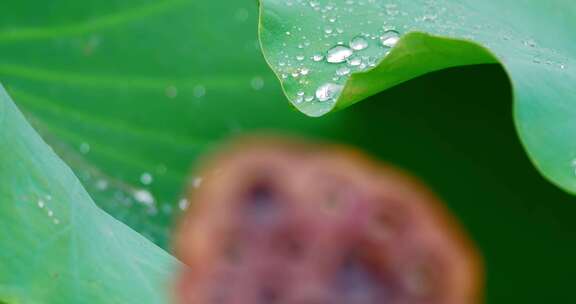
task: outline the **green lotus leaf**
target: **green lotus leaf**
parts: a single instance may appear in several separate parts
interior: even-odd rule
[[[161,303],[169,299],[170,284],[175,269],[179,264],[173,257],[134,231],[101,210],[95,205],[75,175],[35,132],[9,98],[0,85],[0,224],[0,302],[5,303]]]
[[[396,85],[424,74],[455,66],[501,63],[508,75],[512,86],[515,122],[520,137],[535,166],[551,181],[570,193],[576,193],[576,140],[576,125],[574,121],[576,114],[576,45],[573,41],[573,30],[576,26],[576,7],[570,0],[530,1],[417,0],[412,1],[363,0],[261,0],[260,36],[264,52],[268,62],[280,79],[286,94],[294,106],[307,115],[318,116],[346,107]],[[471,78],[480,90],[490,90],[490,87]],[[391,100],[387,102],[412,102],[405,100]]]

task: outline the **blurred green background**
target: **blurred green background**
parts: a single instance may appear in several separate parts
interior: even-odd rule
[[[509,82],[501,68],[493,65],[453,69],[425,76],[384,92],[346,110],[318,119],[307,118],[290,107],[270,69],[265,64],[257,42],[257,4],[254,0],[218,1],[151,1],[141,0],[63,1],[4,0],[0,6],[0,80],[32,124],[73,169],[99,206],[164,248],[170,251],[170,232],[174,221],[186,206],[181,197],[184,188],[201,184],[202,177],[191,173],[195,160],[228,138],[256,131],[274,131],[353,145],[383,160],[405,168],[423,179],[444,199],[475,239],[487,262],[487,303],[570,303],[576,300],[572,287],[575,283],[576,265],[576,199],[560,191],[543,179],[529,162],[517,138],[512,120]]]

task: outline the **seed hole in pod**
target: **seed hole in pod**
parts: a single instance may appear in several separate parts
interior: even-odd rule
[[[281,299],[280,294],[278,289],[271,286],[263,285],[260,289],[258,293],[258,298],[257,303],[260,304],[273,304],[280,303]]]
[[[343,262],[336,267],[334,277],[334,293],[335,303],[360,304],[392,303],[393,298],[392,291],[395,289],[391,281],[386,278],[388,277],[383,271],[382,266],[366,258],[355,253],[345,256]]]
[[[245,207],[243,211],[248,221],[261,225],[272,224],[278,217],[281,209],[278,195],[273,186],[269,181],[263,179],[254,183],[247,191]]]
[[[272,245],[272,249],[277,255],[290,260],[295,260],[299,259],[303,257],[305,248],[304,249],[303,240],[299,239],[305,235],[296,231],[287,231],[279,234],[280,235],[275,236]]]
[[[378,211],[372,218],[369,225],[369,235],[374,239],[378,241],[390,240],[393,236],[400,236],[408,227],[410,219],[409,210],[395,202],[384,202],[378,205],[385,206],[382,210]]]

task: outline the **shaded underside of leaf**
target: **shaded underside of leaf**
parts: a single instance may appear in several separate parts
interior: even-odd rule
[[[0,204],[0,249],[0,301],[19,303],[158,303],[167,302],[169,285],[174,268],[178,265],[175,259],[137,233],[99,209],[93,202],[73,173],[54,153],[33,130],[9,98],[4,89],[0,87]]]
[[[576,46],[568,42],[576,17],[576,10],[570,1],[520,1],[516,3],[504,3],[500,1],[476,1],[442,0],[398,1],[298,0],[292,1],[262,0],[260,11],[260,38],[267,61],[279,77],[287,96],[296,107],[307,115],[319,116],[336,109],[341,109],[400,83],[427,73],[449,67],[485,63],[501,63],[509,75],[512,86],[517,130],[533,162],[543,175],[568,192],[576,193],[576,176],[574,172],[576,153],[575,130],[573,120],[576,115],[576,68]],[[332,48],[338,46],[353,49],[352,42],[360,36],[368,46],[353,52],[347,60],[340,63],[326,62]],[[312,96],[328,82],[342,87],[341,92],[326,102]],[[382,43],[390,31],[403,36],[393,48]],[[353,58],[364,60],[363,66],[351,64]],[[320,53],[323,59],[319,61],[312,59]],[[479,89],[491,89],[478,82]],[[302,101],[301,96],[311,96],[309,100]],[[342,75],[342,70],[352,74]]]

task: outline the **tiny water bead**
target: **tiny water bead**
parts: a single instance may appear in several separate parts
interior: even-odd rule
[[[391,48],[395,46],[400,39],[400,33],[394,30],[387,30],[380,38],[382,45],[385,47]]]
[[[332,63],[341,63],[345,61],[353,54],[352,50],[344,46],[339,46],[334,47],[329,50],[328,50],[326,58],[327,62]]]
[[[252,79],[250,83],[250,84],[253,89],[258,91],[259,90],[263,89],[264,85],[264,79],[261,77],[258,76],[253,78]]]
[[[178,205],[181,210],[185,210],[187,209],[189,205],[189,201],[186,199],[184,198],[179,200]]]
[[[337,97],[341,91],[343,87],[344,86],[332,83],[326,83],[317,88],[315,95],[318,100],[322,102],[331,100]]]
[[[196,85],[193,89],[193,94],[196,98],[200,98],[205,96],[206,94],[206,88],[202,85]]]
[[[361,36],[357,36],[351,40],[349,44],[350,48],[356,51],[359,51],[367,48],[368,47],[368,43],[366,39],[365,38]]]
[[[80,145],[79,149],[82,154],[86,154],[90,152],[91,148],[89,144],[85,142],[82,142]]]
[[[134,199],[140,203],[147,205],[152,205],[156,202],[153,196],[148,190],[141,189],[133,191],[133,195]]]
[[[140,182],[145,185],[148,185],[152,183],[153,181],[153,177],[150,173],[146,172],[144,172],[140,177]]]
[[[174,85],[170,85],[166,87],[165,91],[165,95],[169,98],[173,99],[173,98],[177,97],[178,93],[178,89]]]
[[[316,62],[319,62],[323,60],[324,58],[324,56],[320,54],[316,54],[312,56],[312,60]]]

